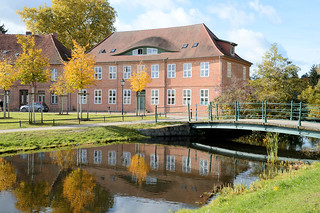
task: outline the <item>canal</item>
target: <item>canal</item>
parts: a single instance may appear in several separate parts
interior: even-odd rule
[[[177,142],[159,142],[147,141],[143,143],[115,144],[96,147],[86,147],[55,151],[24,154],[0,158],[0,212],[81,212],[85,211],[92,212],[166,212],[183,208],[198,208],[207,201],[206,193],[216,187],[242,183],[248,185],[253,181],[257,180],[264,167],[264,162],[222,155],[206,150],[196,148],[192,143],[181,140]]]

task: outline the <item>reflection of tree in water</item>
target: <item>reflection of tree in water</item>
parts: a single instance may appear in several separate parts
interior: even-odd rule
[[[50,153],[50,157],[53,159],[53,163],[57,164],[61,170],[69,168],[74,165],[75,165],[75,161],[76,151],[74,150],[60,150],[52,153]]]
[[[25,182],[21,182],[19,186],[19,187],[14,190],[14,194],[17,200],[16,205],[15,203],[16,208],[22,211],[23,212],[38,212],[49,205],[49,196],[50,187],[47,182],[42,181],[44,182],[37,183],[31,182],[29,183]]]
[[[14,169],[11,164],[2,158],[0,158],[0,191],[4,191],[12,188],[13,186],[16,182],[17,177],[16,176]]]
[[[303,145],[303,138],[299,136],[283,134],[279,134],[279,140],[278,147],[281,149],[292,150],[296,150],[297,148],[301,149]],[[253,132],[253,133],[249,135],[243,136],[237,139],[238,142],[254,145],[259,146],[264,146],[263,140],[266,138],[266,132]]]
[[[134,176],[137,178],[137,182],[140,184],[142,184],[143,180],[144,182],[146,177],[149,171],[149,167],[148,166],[141,155],[135,154],[131,159],[131,163],[129,169],[129,170],[132,174]]]

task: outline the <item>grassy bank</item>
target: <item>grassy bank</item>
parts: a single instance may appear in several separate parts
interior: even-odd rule
[[[269,180],[263,180],[252,184],[250,188],[239,194],[238,195],[237,190],[225,189],[220,196],[208,205],[196,210],[180,210],[179,213],[196,212],[206,213],[213,212],[320,212],[320,163],[315,163],[310,166],[305,166],[298,170],[279,175],[273,179]]]

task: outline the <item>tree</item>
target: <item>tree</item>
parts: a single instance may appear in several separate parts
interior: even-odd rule
[[[20,16],[23,22],[25,22],[28,29],[35,33],[41,34],[58,33],[59,39],[67,48],[72,49],[73,45],[72,40],[76,40],[81,46],[85,46],[89,43],[88,49],[94,46],[99,42],[115,30],[113,25],[115,21],[116,13],[113,7],[112,8],[107,0],[52,0],[52,7],[46,5],[33,8],[24,7],[22,11],[17,12]]]
[[[3,23],[0,27],[0,32],[3,34],[5,34],[8,30],[5,29],[5,25]]]
[[[72,51],[72,57],[70,61],[68,62],[64,62],[65,68],[64,77],[66,84],[70,85],[71,89],[76,89],[80,92],[81,98],[82,96],[82,89],[86,88],[91,85],[95,85],[96,80],[94,77],[95,72],[94,70],[95,60],[92,55],[86,54],[85,53],[85,47],[80,46],[75,40],[74,43],[74,48]],[[82,101],[80,101],[80,117],[82,120]],[[79,114],[77,116],[79,119]],[[79,104],[79,100],[78,103],[76,104]],[[78,96],[79,98],[79,93]]]
[[[311,68],[308,77],[309,75],[309,85],[313,87],[313,88],[317,85],[319,77],[320,77],[317,71],[317,67],[316,65],[312,65],[312,67]]]
[[[5,190],[10,189],[16,184],[16,180],[17,178],[14,167],[8,162],[2,158],[0,158],[0,192]]]
[[[306,86],[304,81],[298,77],[298,72],[300,68],[284,57],[278,52],[278,47],[276,43],[271,45],[270,50],[266,52],[262,59],[262,63],[258,65],[258,69],[255,71],[253,79],[250,83],[254,90],[253,97],[258,101],[262,101],[266,100],[269,102],[276,102],[287,103],[292,100],[296,100],[297,97]]]
[[[129,81],[131,85],[131,89],[137,92],[138,98],[138,114],[140,114],[140,93],[145,89],[147,84],[151,82],[151,79],[149,75],[147,74],[146,69],[144,65],[143,66],[141,61],[138,66],[138,68],[137,72],[132,72],[134,73],[130,76]]]
[[[129,169],[133,176],[136,176],[137,180],[137,182],[141,185],[143,181],[144,181],[146,177],[148,172],[149,172],[149,168],[147,164],[144,160],[143,157],[137,154],[131,158],[131,163]]]
[[[4,97],[3,104],[3,117],[6,118],[6,114],[7,108],[6,110],[7,96],[7,92],[13,84],[16,79],[17,76],[15,67],[14,67],[13,63],[10,58],[4,57],[0,60],[0,89],[2,89],[4,93],[3,96]]]
[[[73,92],[71,87],[70,86],[65,80],[63,76],[59,76],[58,80],[51,85],[50,90],[52,92],[59,96],[59,114],[63,114],[63,97],[67,95],[67,93],[69,93]]]
[[[18,80],[20,80],[22,84],[30,84],[31,86],[32,94],[31,98],[32,98],[31,102],[33,107],[32,108],[32,112],[30,117],[29,115],[29,123],[35,123],[34,95],[35,91],[36,83],[43,83],[49,81],[49,70],[46,68],[50,66],[48,59],[45,56],[41,54],[42,50],[37,48],[35,44],[34,36],[29,36],[17,35],[18,40],[17,43],[20,44],[23,51],[19,56],[16,61],[16,66],[18,70]]]

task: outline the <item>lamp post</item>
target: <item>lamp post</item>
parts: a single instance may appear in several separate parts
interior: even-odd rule
[[[121,79],[120,84],[121,84],[122,92],[122,116],[123,114],[123,97],[124,99],[123,89],[125,82],[125,80],[123,79]]]

